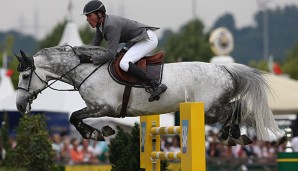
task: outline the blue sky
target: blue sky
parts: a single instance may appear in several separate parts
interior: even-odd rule
[[[147,24],[162,28],[158,32],[159,36],[164,29],[171,29],[175,31],[187,22],[194,17],[194,15],[202,20],[208,30],[219,16],[228,12],[234,15],[237,27],[241,27],[253,24],[253,15],[260,9],[259,5],[261,1],[263,1],[267,3],[268,8],[284,7],[286,5],[298,5],[298,1],[296,0],[101,0],[106,6],[108,14],[119,15]],[[72,14],[74,22],[80,27],[86,24],[85,17],[81,15],[83,7],[89,0],[27,0],[23,1],[7,0],[1,0],[0,5],[0,14],[1,18],[0,23],[0,31],[6,31],[12,29],[18,30],[24,33],[33,35],[42,38],[51,31],[54,26],[65,18],[69,16],[67,8],[70,1],[72,1],[73,7]]]

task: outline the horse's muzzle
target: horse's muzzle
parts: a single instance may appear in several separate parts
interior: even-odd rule
[[[25,111],[26,111],[24,106],[20,104],[17,104],[16,106],[18,111],[21,113],[25,113]]]
[[[18,111],[23,114],[29,113],[31,109],[31,105],[28,101],[27,103],[17,103],[16,106]]]

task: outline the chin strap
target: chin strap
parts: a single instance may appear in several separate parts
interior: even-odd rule
[[[102,16],[99,16],[98,12],[97,15],[99,21],[106,16],[105,15],[104,13]],[[101,23],[97,22],[96,28],[99,29],[99,28],[103,22],[103,20]]]

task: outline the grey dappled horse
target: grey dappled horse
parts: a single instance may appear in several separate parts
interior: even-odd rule
[[[248,144],[252,141],[245,135],[240,135],[240,128],[244,126],[255,131],[258,138],[262,140],[269,140],[272,136],[276,138],[282,137],[284,133],[278,127],[274,120],[272,112],[268,106],[267,95],[267,85],[261,72],[255,69],[237,63],[221,65],[199,62],[181,62],[179,63],[165,63],[163,71],[163,78],[162,82],[168,86],[168,90],[160,96],[160,100],[152,102],[148,102],[149,94],[142,88],[132,88],[130,97],[126,112],[126,116],[135,116],[167,113],[171,112],[178,111],[180,102],[204,102],[206,124],[210,124],[219,122],[224,123],[222,128],[218,135],[219,140],[228,145],[243,144]],[[60,80],[77,88],[82,98],[86,102],[86,107],[78,111],[73,112],[69,120],[76,128],[84,138],[99,140],[104,140],[104,137],[114,133],[110,127],[106,126],[99,130],[90,126],[82,121],[87,118],[94,118],[106,116],[111,117],[120,117],[120,112],[122,104],[122,98],[124,86],[114,81],[110,76],[108,72],[108,63],[99,67],[92,64],[80,64],[79,58],[74,52],[79,51],[89,55],[93,54],[101,56],[106,49],[98,47],[88,46],[75,47],[72,49],[66,46],[41,49],[32,57],[28,57],[21,51],[22,57],[18,57],[19,63],[18,70],[20,71],[16,102],[17,108],[21,113],[28,113],[32,102],[40,92],[49,86],[48,83],[51,80]]]

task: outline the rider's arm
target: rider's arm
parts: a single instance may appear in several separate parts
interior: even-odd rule
[[[103,39],[103,35],[101,31],[97,28],[96,31],[95,37],[93,39],[91,45],[95,46],[99,46],[101,43]]]
[[[108,26],[107,28],[106,26],[104,33],[108,42],[108,47],[104,54],[97,55],[95,54],[91,56],[93,63],[97,65],[104,63],[112,59],[116,56],[120,38],[121,34],[121,29],[117,28],[116,27],[116,26]]]

